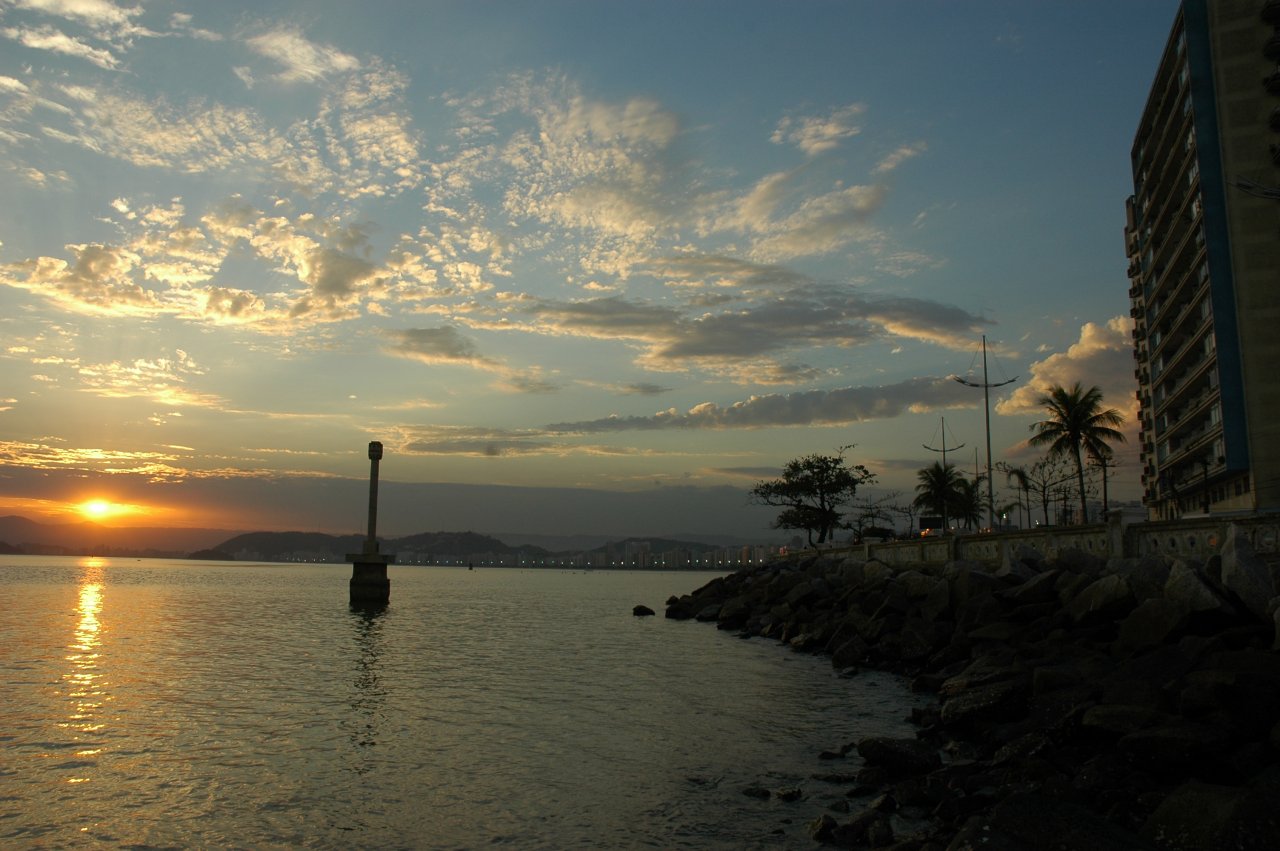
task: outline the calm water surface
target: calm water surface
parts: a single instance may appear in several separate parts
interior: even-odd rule
[[[816,754],[867,735],[909,735],[904,718],[914,700],[900,680],[873,674],[840,679],[825,659],[791,653],[767,641],[744,641],[704,624],[632,617],[631,606],[642,602],[659,611],[668,595],[693,590],[715,574],[392,567],[392,606],[373,616],[348,609],[346,565],[266,565],[123,559],[0,557],[0,843],[8,847],[128,846],[132,847],[669,848],[813,847],[805,825],[846,790],[811,779],[814,773],[855,770],[856,763],[819,762]],[[776,790],[799,785],[806,795],[800,802],[758,801],[741,794],[753,782]]]

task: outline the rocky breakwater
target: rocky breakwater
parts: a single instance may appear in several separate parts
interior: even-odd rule
[[[714,622],[722,629],[778,640],[799,651],[827,653],[840,669],[877,668],[912,676],[914,688],[937,694],[937,703],[913,713],[917,738],[832,744],[811,783],[847,785],[847,796],[809,828],[815,840],[837,846],[912,849],[1280,849],[1280,587],[1275,570],[1255,555],[1244,536],[1233,531],[1218,554],[1204,562],[1154,557],[1103,560],[1074,550],[1047,559],[1028,547],[1007,554],[998,569],[964,561],[938,566],[894,567],[853,557],[818,555],[744,569],[667,603],[666,617]],[[855,761],[833,774],[833,760]]]

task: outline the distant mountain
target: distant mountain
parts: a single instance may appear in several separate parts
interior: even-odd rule
[[[172,557],[212,550],[222,553],[245,553],[266,561],[295,557],[302,552],[341,561],[346,554],[361,552],[365,537],[359,534],[333,535],[316,532],[239,532],[224,530],[141,527],[108,527],[89,522],[46,524],[15,515],[0,517],[0,553],[155,556]],[[740,543],[727,539],[714,542],[696,534],[677,538],[634,537],[615,542],[598,535],[565,536],[516,534],[497,536],[468,532],[426,532],[381,540],[383,552],[412,552],[432,556],[463,556],[482,553],[520,553],[532,558],[580,552],[604,552],[611,546],[622,549],[629,543],[647,543],[652,553],[683,549],[699,552]]]
[[[650,552],[654,554],[676,550],[687,550],[698,553],[707,552],[717,549],[717,545],[690,541],[659,538],[641,537],[637,538],[628,538],[618,542],[611,541],[590,551],[593,552],[607,553],[610,547],[617,549],[624,549],[629,545],[648,545]]]
[[[230,553],[244,553],[256,559],[269,560],[298,557],[307,554],[317,557],[326,557],[340,561],[346,554],[361,552],[365,539],[362,535],[335,536],[319,533],[295,532],[255,532],[236,536],[217,545],[214,549]],[[386,553],[411,552],[434,556],[456,556],[474,553],[521,553],[534,557],[541,557],[549,554],[546,550],[532,546],[510,547],[495,537],[469,532],[426,532],[403,537],[380,539],[380,549]]]
[[[21,516],[12,515],[0,517],[0,541],[25,553],[45,552],[75,554],[129,554],[180,555],[211,546],[234,532],[227,530],[147,527],[105,527],[88,521],[60,524],[43,524]]]

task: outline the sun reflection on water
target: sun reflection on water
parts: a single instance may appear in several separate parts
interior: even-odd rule
[[[103,597],[103,574],[106,563],[103,559],[89,558],[80,563],[83,573],[80,581],[77,612],[78,617],[65,658],[70,667],[62,676],[64,693],[70,704],[67,720],[59,723],[60,727],[72,731],[78,741],[92,734],[100,733],[105,727],[100,718],[100,710],[109,698],[100,665]],[[101,751],[97,741],[85,741],[75,755],[82,758],[95,758]],[[83,776],[68,777],[66,782],[73,784],[87,782],[90,778]]]

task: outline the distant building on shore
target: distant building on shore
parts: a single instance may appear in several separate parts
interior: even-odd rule
[[[1128,200],[1125,232],[1138,383],[1143,500],[1151,519],[1170,519],[1190,514],[1251,510],[1280,510],[1280,0],[1182,0],[1131,149],[1134,193]]]

